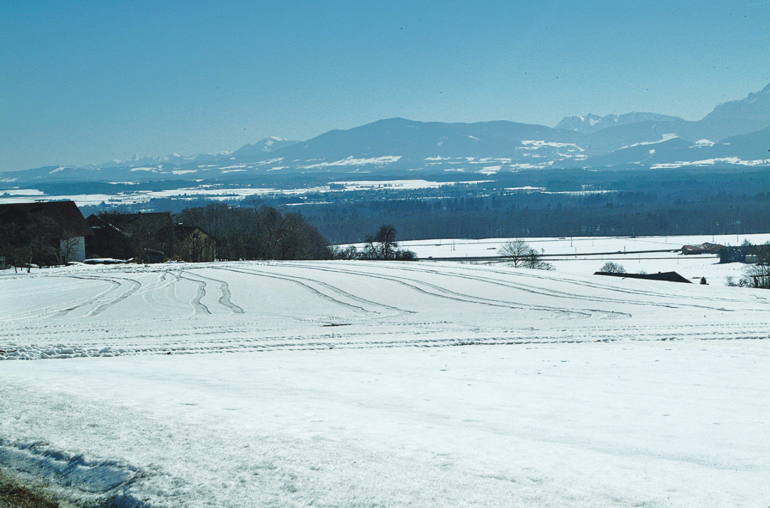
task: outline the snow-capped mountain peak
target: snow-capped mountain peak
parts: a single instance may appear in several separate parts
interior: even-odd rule
[[[608,128],[623,125],[637,123],[654,121],[658,122],[681,121],[681,118],[653,113],[635,112],[620,115],[610,114],[603,117],[593,114],[589,114],[585,116],[574,116],[566,117],[559,122],[554,128],[574,131],[589,134]]]

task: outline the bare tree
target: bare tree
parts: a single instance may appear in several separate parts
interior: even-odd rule
[[[355,245],[351,245],[344,249],[337,246],[330,247],[331,255],[333,259],[352,260],[358,259],[361,257],[359,252]]]
[[[336,252],[340,259],[356,257],[360,259],[383,260],[416,261],[417,257],[415,253],[409,250],[399,248],[396,239],[396,230],[393,225],[383,224],[375,235],[366,235],[366,244],[364,248],[360,253],[353,249],[349,249],[343,252]]]
[[[500,248],[498,252],[502,257],[506,258],[509,264],[514,267],[518,267],[523,266],[527,257],[532,250],[527,242],[520,239],[516,239],[506,243]]]
[[[60,249],[61,263],[66,264],[71,261],[77,258],[78,253],[80,244],[78,238],[69,237],[60,241]]]
[[[501,256],[507,259],[508,263],[514,267],[522,267],[534,269],[551,271],[555,269],[552,264],[542,261],[540,253],[530,247],[528,243],[520,239],[515,239],[504,244],[498,251]]]
[[[42,219],[29,223],[21,233],[19,239],[22,240],[15,251],[15,262],[26,267],[28,274],[32,266],[33,262],[41,266],[49,266],[58,264],[59,260],[59,252],[55,245],[58,243],[56,229],[51,221]]]
[[[525,259],[524,263],[524,267],[532,269],[550,271],[554,271],[555,267],[550,263],[543,261],[540,256],[535,250],[531,250],[529,254]]]
[[[366,235],[366,242],[365,255],[373,259],[389,260],[396,258],[395,254],[398,249],[398,245],[395,240],[396,236],[396,230],[393,225],[383,224],[374,236]]]
[[[610,273],[625,274],[626,270],[623,266],[617,263],[611,262],[607,262],[600,268],[600,272],[605,273]]]

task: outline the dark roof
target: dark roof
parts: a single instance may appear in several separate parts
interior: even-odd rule
[[[7,217],[17,217],[22,214],[26,215],[35,219],[48,219],[54,223],[60,233],[72,237],[93,235],[91,228],[85,220],[77,206],[73,201],[53,201],[49,202],[18,203],[4,204],[0,204],[0,215],[5,221]]]
[[[188,236],[192,235],[195,231],[199,231],[211,239],[215,241],[217,240],[209,233],[203,229],[197,226],[192,226],[181,224],[175,224],[174,227],[174,231],[177,236]]]
[[[692,282],[675,272],[659,272],[655,274],[637,274],[619,273],[595,272],[594,275],[601,275],[628,278],[651,280],[665,281],[685,283],[690,283]]]
[[[722,249],[724,249],[724,246],[707,242],[699,245],[685,245],[681,248],[682,254],[703,254],[707,253],[716,254]]]
[[[158,212],[144,213],[140,212],[133,214],[126,214],[125,219],[127,223],[136,224],[141,224],[147,226],[161,228],[171,223],[171,216],[170,212]]]
[[[172,225],[171,215],[170,212],[154,212],[152,213],[108,213],[97,218],[103,222],[108,224],[129,236],[133,236],[139,234],[153,236],[164,230],[168,230]]]
[[[109,224],[101,219],[96,215],[94,214],[90,214],[89,216],[85,218],[86,222],[88,223],[90,227],[94,228],[95,227],[100,227],[109,226]]]

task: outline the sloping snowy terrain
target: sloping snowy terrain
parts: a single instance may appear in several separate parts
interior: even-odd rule
[[[747,265],[740,263],[720,263],[717,254],[683,255],[680,249],[686,245],[700,245],[704,243],[714,243],[725,246],[736,246],[745,241],[758,245],[770,242],[770,234],[713,235],[626,237],[604,237],[524,238],[528,245],[543,255],[543,260],[549,262],[561,273],[580,275],[589,275],[599,271],[607,261],[622,265],[628,273],[651,273],[674,271],[696,283],[703,277],[712,285],[725,285],[729,276],[738,281],[743,275]],[[484,239],[449,239],[419,240],[399,242],[400,247],[413,251],[421,260],[438,259],[477,259],[490,257],[490,261],[504,263],[504,260],[491,259],[500,255],[499,250],[510,238],[488,238]],[[365,244],[355,244],[359,248],[363,248]]]
[[[233,263],[70,267],[0,275],[0,454],[2,468],[71,502],[139,506],[767,506],[770,498],[769,295],[762,290],[656,282],[451,263],[300,262],[272,263]]]

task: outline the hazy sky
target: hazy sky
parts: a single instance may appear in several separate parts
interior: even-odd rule
[[[566,115],[650,111],[699,120],[718,103],[742,98],[770,83],[770,0],[700,1],[447,1],[253,1],[199,2],[125,1],[61,2],[0,0],[0,172],[56,164],[82,164],[127,158],[134,154],[153,156],[232,150],[271,135],[303,140],[333,129],[345,129],[396,115],[414,120],[460,122],[507,120],[553,126]]]

